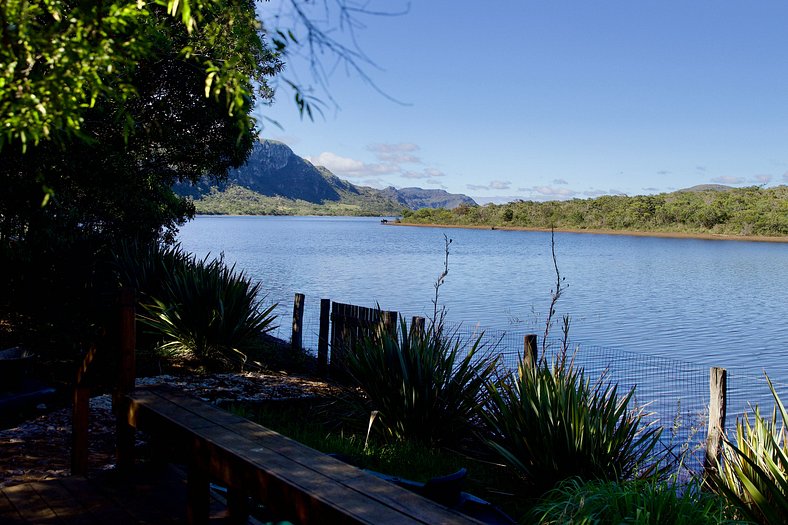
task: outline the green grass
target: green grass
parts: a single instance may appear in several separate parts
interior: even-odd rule
[[[508,494],[505,488],[513,482],[510,472],[502,466],[466,454],[461,451],[440,449],[415,442],[399,441],[385,442],[372,436],[365,447],[367,418],[351,418],[344,403],[340,400],[330,399],[303,399],[297,400],[272,401],[253,406],[245,405],[234,405],[227,408],[236,413],[324,453],[338,454],[355,466],[415,481],[425,482],[431,478],[452,473],[464,467],[469,470],[464,490],[498,505],[511,516],[524,515],[531,503]]]
[[[564,482],[547,494],[544,500],[535,506],[529,514],[529,522],[548,524],[571,524],[617,525],[621,524],[646,525],[670,524],[675,525],[689,525],[718,524],[728,522],[730,513],[725,500],[711,493],[701,492],[697,486],[679,487],[669,482],[660,482],[653,479],[621,482],[599,481],[584,482],[576,477]]]

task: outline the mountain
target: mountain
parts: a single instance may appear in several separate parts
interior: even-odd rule
[[[449,193],[444,190],[426,189],[411,187],[399,189],[390,186],[381,191],[381,194],[407,208],[414,210],[422,208],[442,208],[453,209],[461,204],[476,205],[475,201],[466,195]]]
[[[728,191],[734,189],[733,187],[724,185],[716,184],[702,184],[687,188],[678,190],[674,193],[689,192],[693,192],[716,191]]]
[[[263,139],[255,144],[246,165],[229,172],[227,181],[217,184],[204,181],[194,186],[186,184],[177,184],[174,189],[179,195],[190,196],[194,199],[198,213],[219,214],[340,214],[363,215],[398,215],[403,208],[416,209],[427,207],[443,207],[452,208],[462,203],[476,204],[471,198],[464,195],[451,194],[444,191],[416,188],[406,188],[399,190],[391,187],[381,190],[364,186],[357,186],[336,176],[323,166],[315,166],[297,155],[284,143]]]

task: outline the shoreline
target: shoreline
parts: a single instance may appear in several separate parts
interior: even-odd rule
[[[562,228],[557,228],[552,231],[563,233],[644,237],[729,241],[788,243],[788,236],[781,237],[761,236],[739,236],[719,234],[701,233],[635,231],[625,230],[599,229],[587,229],[583,230]],[[408,223],[389,221],[383,225],[443,228],[512,231],[549,232],[552,229],[530,227],[508,226],[460,225]]]

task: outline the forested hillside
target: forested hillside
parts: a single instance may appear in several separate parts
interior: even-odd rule
[[[266,196],[245,187],[233,184],[224,187],[223,192],[215,188],[194,203],[198,214],[214,215],[334,215],[357,216],[394,216],[402,213],[402,208],[392,201],[382,196],[378,192],[364,191],[368,188],[361,188],[358,193],[343,192],[341,200],[316,203],[300,199],[293,199],[280,196]]]
[[[589,229],[720,234],[744,236],[752,235],[773,236],[788,236],[788,185],[770,188],[751,187],[722,189],[717,188],[639,196],[605,196],[592,199],[544,202],[518,201],[501,205],[470,206],[462,205],[452,210],[438,209],[426,209],[404,213],[402,223],[430,223],[434,224],[573,229],[584,230]]]

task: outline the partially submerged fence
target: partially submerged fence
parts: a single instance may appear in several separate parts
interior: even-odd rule
[[[678,451],[686,452],[686,468],[697,472],[703,468],[707,453],[712,456],[718,453],[720,440],[727,424],[752,412],[750,404],[772,407],[773,400],[764,378],[745,373],[704,366],[676,359],[602,347],[571,344],[570,352],[576,366],[583,368],[586,377],[593,382],[600,377],[619,385],[619,393],[635,388],[634,402],[650,413],[649,420],[664,427],[663,439]],[[317,351],[319,369],[323,374],[342,360],[342,350],[348,344],[354,344],[381,324],[392,333],[396,333],[399,315],[395,312],[321,300],[319,318],[313,310],[304,309],[304,295],[296,294],[292,339],[294,346]],[[530,347],[542,349],[542,344],[528,330],[482,330],[478,325],[446,324],[445,333],[473,343],[479,337],[486,352],[500,355],[502,365],[514,371]],[[553,359],[561,342],[547,339],[545,359]],[[408,324],[409,328],[420,324],[423,330],[424,318],[414,317]],[[788,387],[783,383],[775,382],[778,392]]]

